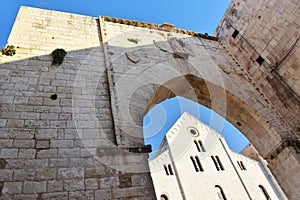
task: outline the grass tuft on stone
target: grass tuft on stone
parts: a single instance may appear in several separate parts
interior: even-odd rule
[[[1,49],[1,51],[2,55],[11,56],[15,55],[16,54],[16,50],[14,46],[12,45],[7,45],[5,48]]]
[[[53,61],[52,60],[52,65],[57,66],[61,65],[63,63],[64,59],[64,58],[67,54],[67,53],[64,49],[60,49],[58,48],[54,50],[51,55],[52,55]]]

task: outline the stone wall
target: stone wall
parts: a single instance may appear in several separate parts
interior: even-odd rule
[[[12,57],[2,55],[0,71],[1,75],[1,98],[0,171],[0,199],[134,199],[139,198],[152,199],[153,190],[150,176],[146,173],[132,173],[128,175],[125,171],[119,171],[96,157],[98,147],[105,148],[114,144],[115,138],[108,87],[106,68],[100,33],[99,22],[97,18],[25,7],[21,7],[7,44],[17,46],[17,54]],[[51,52],[57,48],[62,48],[66,50],[67,54],[62,65],[58,66],[52,65]],[[54,101],[49,97],[54,94],[58,96]],[[126,164],[125,155],[121,163]],[[143,156],[144,165],[148,165]]]
[[[299,152],[300,120],[299,116],[300,112],[300,92],[299,88],[300,84],[299,52],[300,22],[299,2],[291,0],[285,1],[275,1],[277,0],[264,1],[234,0],[231,3],[217,29],[215,33],[221,40],[224,45],[228,47],[233,56],[240,62],[241,68],[247,78],[261,93],[263,98],[268,101],[269,107],[273,107],[277,120],[262,110],[271,126],[281,135],[282,141],[280,145],[274,147],[266,157],[272,170],[286,169],[285,173],[294,174],[285,167],[299,171]],[[287,174],[276,177],[290,199],[296,199],[299,192],[298,172],[296,176],[291,177]],[[288,151],[290,156],[285,156]]]
[[[270,36],[271,30],[281,29],[280,22],[275,21],[267,25],[273,15],[282,18],[292,20],[293,27],[297,25],[298,10],[293,8],[288,18],[284,13],[290,4],[273,1],[254,3],[243,1],[233,1],[216,32],[221,39],[174,28],[171,24],[157,25],[105,17],[96,18],[65,13],[22,7],[19,12],[8,43],[17,47],[17,54],[12,57],[1,55],[1,91],[0,178],[1,198],[8,199],[44,198],[113,199],[154,199],[154,193],[147,161],[148,147],[143,145],[142,122],[145,111],[164,100],[174,96],[183,96],[213,109],[229,121],[245,134],[262,156],[270,162],[272,172],[290,199],[294,199],[299,192],[298,174],[288,178],[289,170],[299,171],[299,157],[297,153],[297,137],[299,133],[299,102],[297,84],[297,75],[286,78],[298,68],[284,63],[296,62],[297,48],[296,29],[285,29],[286,33],[291,33],[290,46],[285,47],[279,38],[276,48],[271,47],[272,41],[266,42],[266,47],[260,46],[271,37],[279,37],[279,31]],[[51,52],[57,48],[64,48],[68,53],[62,65],[56,66],[52,65]],[[248,13],[257,13],[252,18],[248,18]],[[270,32],[260,31],[270,26]],[[235,29],[239,31],[234,38],[232,35]],[[54,94],[58,96],[54,101],[50,97]],[[254,28],[256,31],[248,35]]]
[[[216,31],[216,35],[221,38],[222,42],[229,47],[230,51],[241,64],[241,68],[248,77],[250,82],[267,98],[271,106],[275,108],[277,114],[283,121],[278,127],[279,132],[283,134],[294,134],[299,136],[299,129],[300,125],[299,118],[300,107],[299,104],[300,100],[299,95],[299,67],[297,67],[299,51],[298,40],[300,36],[299,31],[300,26],[299,21],[300,16],[299,9],[299,4],[292,0],[283,2],[274,0],[266,2],[262,1],[255,2],[247,1],[232,1],[219,26]],[[272,118],[270,124],[276,123]]]
[[[241,154],[253,159],[257,161],[261,160],[259,158],[259,154],[255,148],[252,144],[247,144],[249,145],[245,147],[241,153]]]

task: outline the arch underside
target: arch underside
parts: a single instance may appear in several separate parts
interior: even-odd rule
[[[280,141],[279,133],[276,138],[275,131],[270,126],[268,120],[258,114],[258,112],[245,102],[234,95],[229,91],[221,87],[207,81],[199,77],[190,74],[178,77],[177,77],[158,87],[156,91],[151,96],[146,106],[145,113],[147,113],[152,107],[169,98],[177,96],[181,96],[194,101],[213,110],[222,116],[231,123],[245,135],[258,150],[262,156],[266,156],[272,148],[272,146],[267,146],[266,139],[270,145],[274,145]],[[218,95],[223,96],[225,93],[225,99],[221,97],[219,99]]]

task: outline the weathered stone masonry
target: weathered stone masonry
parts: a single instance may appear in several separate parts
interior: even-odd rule
[[[276,177],[288,195],[290,199],[296,199],[299,192],[299,188],[300,182],[298,177],[299,173],[299,156],[300,98],[300,70],[299,66],[300,8],[299,2],[291,0],[287,1],[247,1],[232,1],[215,33],[226,46],[230,47],[231,52],[240,63],[244,74],[257,89],[262,94],[262,98],[269,102],[269,106],[273,108],[273,112],[277,117],[267,117],[270,124],[275,128],[282,138],[280,144],[273,147],[266,157],[272,170],[283,170],[283,175]],[[294,179],[290,174],[295,174],[297,178]],[[284,166],[278,163],[285,161]],[[263,110],[264,115],[270,115]]]
[[[104,137],[97,134],[98,126],[90,124],[95,106],[91,108],[85,101],[91,101],[97,105],[97,115],[102,132],[111,140],[114,136],[113,126],[108,87],[105,62],[100,40],[99,20],[95,18],[65,13],[22,7],[19,12],[8,42],[18,46],[17,53],[14,57],[1,56],[1,124],[0,145],[1,149],[0,160],[0,183],[1,199],[104,199],[137,198],[152,199],[152,184],[148,174],[134,173],[128,175],[124,172],[117,171],[101,163],[92,157],[98,143],[105,145]],[[52,60],[50,53],[57,48],[64,48],[68,53],[63,64],[59,66],[51,66]],[[84,128],[87,136],[83,143],[75,126],[75,117],[77,121],[77,129]],[[80,109],[80,120],[75,115],[76,109]],[[53,94],[57,94],[58,98],[54,101],[49,97]],[[84,142],[89,143],[90,147],[89,152],[84,146]],[[123,184],[124,177],[128,179],[127,184]],[[81,104],[78,108],[73,108],[76,103]],[[86,80],[81,83],[80,78]],[[80,69],[81,74],[77,75]]]
[[[97,18],[25,7],[21,7],[9,39],[8,43],[19,47],[13,57],[1,56],[0,156],[0,183],[1,199],[155,199],[147,161],[147,146],[143,145],[142,119],[145,112],[154,105],[168,98],[178,95],[183,96],[209,107],[222,115],[245,134],[263,157],[268,160],[270,168],[289,199],[298,199],[300,169],[297,145],[299,134],[299,99],[298,82],[299,76],[297,42],[296,36],[299,26],[299,5],[290,1],[278,4],[276,0],[265,3],[261,1],[253,4],[249,1],[232,2],[215,34],[221,39],[174,28],[170,24],[158,25],[106,17]],[[62,65],[52,66],[51,52],[57,48],[64,48],[68,53]],[[291,22],[295,28],[282,30],[281,23]],[[55,101],[49,97],[56,93],[58,97]],[[282,20],[271,20],[275,16]],[[255,13],[251,19],[248,13]],[[278,66],[275,70],[269,66]],[[235,37],[231,35],[237,30]],[[295,5],[292,10],[290,3]]]

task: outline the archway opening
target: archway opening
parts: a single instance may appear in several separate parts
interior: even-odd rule
[[[212,110],[198,103],[183,97],[177,96],[166,100],[155,106],[146,114],[143,121],[143,125],[144,139],[146,144],[152,144],[152,152],[149,157],[149,161],[153,158],[157,151],[166,133],[183,113],[186,112],[190,113],[201,121],[209,126],[223,135],[231,150],[236,152],[240,152],[249,144],[249,140],[236,128],[229,122],[221,116]]]
[[[161,85],[155,89],[145,105],[146,108],[144,114],[148,113],[149,110],[157,105],[161,107],[160,103],[166,100],[179,96],[198,103],[214,111],[213,119],[209,121],[211,126],[212,124],[217,132],[221,132],[223,128],[223,123],[219,123],[220,119],[225,119],[245,135],[257,150],[262,157],[266,158],[275,146],[280,143],[281,139],[279,135],[270,125],[268,121],[261,116],[255,108],[256,107],[255,103],[250,105],[244,99],[242,99],[252,94],[237,85],[231,84],[227,87],[217,85],[202,78],[191,74],[176,77]],[[149,120],[146,119],[145,125],[149,124]],[[154,118],[151,120],[159,120]],[[151,134],[155,134],[155,131]],[[149,135],[145,137],[150,137]]]

